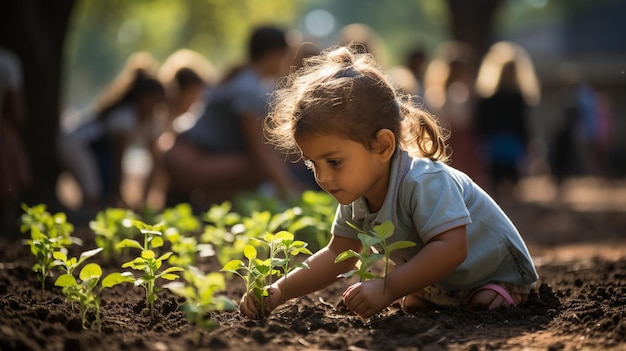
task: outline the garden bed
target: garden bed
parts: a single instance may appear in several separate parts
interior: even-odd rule
[[[236,312],[213,312],[211,318],[219,323],[218,329],[202,332],[201,345],[194,345],[194,329],[180,309],[185,300],[166,289],[160,292],[156,302],[154,319],[142,312],[146,306],[143,289],[125,283],[103,291],[101,308],[102,332],[83,327],[77,309],[72,307],[50,277],[45,293],[31,268],[34,261],[27,247],[22,244],[19,235],[6,235],[0,241],[0,350],[159,350],[217,349],[222,350],[557,350],[623,350],[626,346],[626,244],[623,236],[626,231],[624,211],[584,212],[563,208],[527,204],[515,206],[509,210],[513,219],[524,234],[538,267],[540,281],[527,304],[515,309],[478,312],[465,309],[445,309],[414,315],[406,315],[395,304],[369,320],[361,320],[345,309],[340,300],[341,292],[354,280],[346,280],[327,289],[290,302],[279,308],[266,320],[250,320]],[[244,285],[237,276],[228,280],[226,295],[237,301],[244,292]],[[204,271],[217,271],[221,266],[209,258],[197,264]],[[92,234],[87,227],[77,228],[74,235],[85,239],[87,248]],[[103,270],[120,268],[121,262],[99,262],[100,255],[91,259],[102,264]]]

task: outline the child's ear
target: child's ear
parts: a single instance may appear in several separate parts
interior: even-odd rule
[[[380,129],[376,135],[376,139],[373,143],[373,149],[375,153],[379,155],[384,162],[388,161],[392,157],[396,147],[396,139],[394,134],[391,130],[387,129]]]

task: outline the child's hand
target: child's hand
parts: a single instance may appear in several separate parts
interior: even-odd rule
[[[395,300],[392,295],[389,289],[384,289],[384,282],[381,278],[367,281],[354,284],[347,289],[343,294],[343,299],[346,306],[352,311],[362,318],[368,318],[376,314],[389,305]]]
[[[265,306],[260,306],[252,292],[245,293],[242,298],[239,306],[240,312],[250,318],[255,319],[267,316],[273,310],[282,303],[282,293],[278,287],[274,286],[270,286],[268,289],[269,296],[264,299]]]

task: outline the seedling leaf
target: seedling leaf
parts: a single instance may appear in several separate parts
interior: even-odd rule
[[[80,263],[89,258],[94,256],[103,250],[103,248],[97,248],[95,249],[89,250],[81,253],[78,263]]]
[[[393,235],[393,233],[395,228],[392,222],[390,221],[386,221],[378,225],[373,228],[374,230],[382,239],[386,239]]]
[[[375,236],[368,235],[364,233],[358,233],[358,237],[361,242],[362,242],[363,246],[370,247],[371,247],[382,242],[384,240],[380,238]]]
[[[120,273],[118,272],[114,272],[116,273],[111,273],[108,275],[103,279],[101,284],[103,288],[109,288],[119,284],[128,282],[131,283],[135,281],[134,277],[131,276],[133,275],[126,274],[124,274],[129,272]]]
[[[100,278],[102,274],[102,270],[100,266],[98,264],[94,263],[90,263],[86,265],[85,265],[81,271],[80,270],[79,278],[84,281],[94,278]]]
[[[180,267],[170,267],[166,269],[160,274],[163,274],[175,272],[179,272],[184,271],[184,269]]]
[[[150,250],[143,250],[141,253],[141,258],[144,259],[153,259],[155,258],[155,254],[154,251]]]
[[[234,272],[242,268],[246,267],[242,260],[232,260],[227,263],[226,263],[222,269],[222,271],[225,271]]]
[[[126,248],[126,247],[139,249],[142,250],[143,248],[140,243],[135,240],[126,238],[127,239],[123,239],[120,243],[119,242],[116,246],[117,249]]]
[[[174,280],[179,278],[179,275],[169,273],[165,273],[160,275],[160,278],[167,280]]]
[[[56,260],[67,261],[67,255],[64,253],[60,251],[55,251],[54,253],[53,251],[53,256]]]
[[[336,263],[338,263],[350,258],[356,257],[360,257],[360,254],[352,250],[348,250],[341,253],[336,257],[335,262]]]
[[[257,250],[251,245],[246,245],[244,249],[244,255],[247,259],[252,260],[256,258],[257,254]]]
[[[75,277],[69,274],[64,274],[59,276],[55,282],[55,286],[64,287],[73,286],[77,285],[77,281],[76,281]]]
[[[153,236],[150,242],[152,248],[158,248],[163,246],[164,245],[164,241],[162,237],[161,236]],[[152,232],[150,233],[153,235],[154,235]],[[160,235],[160,232],[158,232],[159,234]]]
[[[408,241],[399,241],[394,243],[393,243],[388,246],[387,251],[390,252],[400,249],[402,249],[415,246],[416,245],[414,242]]]

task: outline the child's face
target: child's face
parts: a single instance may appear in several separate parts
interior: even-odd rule
[[[386,194],[389,176],[389,161],[380,157],[380,155],[367,149],[364,145],[344,137],[333,135],[306,135],[297,138],[297,142],[302,152],[306,163],[314,172],[316,181],[322,189],[331,195],[340,203],[344,205],[348,204],[363,196],[367,199],[371,211],[377,211],[382,204]]]

